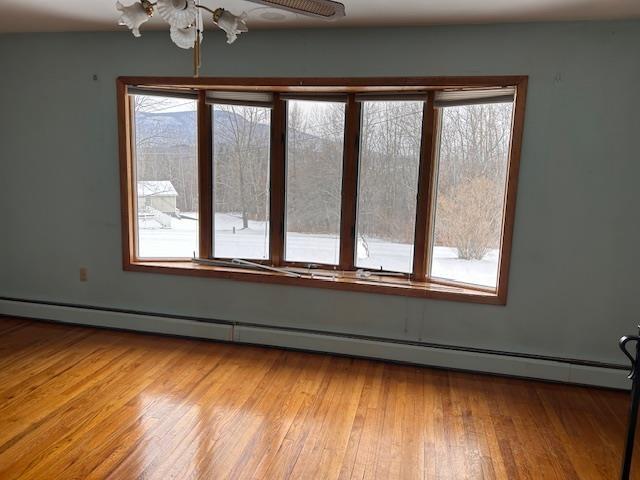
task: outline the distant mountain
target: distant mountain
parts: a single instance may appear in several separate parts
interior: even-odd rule
[[[196,112],[186,111],[182,112],[136,112],[136,137],[140,140],[147,140],[148,146],[156,146],[197,145],[197,117]],[[244,117],[227,111],[215,110],[214,115],[215,122],[214,131],[218,129],[222,130],[233,121],[241,124],[246,122]],[[255,136],[268,138],[270,131],[269,124],[259,124],[255,129]],[[228,143],[223,136],[213,135],[216,145]]]
[[[135,117],[136,123],[135,133],[137,141],[149,146],[186,145],[195,145],[197,142],[197,123],[196,112],[188,111],[182,112],[136,112]]]
[[[148,147],[165,147],[188,146],[197,145],[197,112],[189,111],[181,112],[136,112],[136,140]],[[216,109],[214,113],[214,131],[225,131],[232,121],[241,125],[247,122],[245,118],[232,112]],[[255,140],[264,139],[261,143],[267,143],[270,133],[270,128],[268,124],[261,123],[254,127]],[[305,141],[322,140],[318,137],[298,131],[297,138]],[[222,135],[214,135],[215,146],[232,143]]]

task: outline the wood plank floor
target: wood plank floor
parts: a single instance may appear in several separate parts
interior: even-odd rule
[[[319,479],[617,479],[627,411],[627,395],[622,392],[559,385],[296,352],[68,326],[0,317],[0,479],[13,479]]]

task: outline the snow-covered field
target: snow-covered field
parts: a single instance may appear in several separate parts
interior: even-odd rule
[[[198,248],[196,214],[186,213],[184,218],[171,220],[171,228],[159,228],[159,224],[152,220],[140,221],[139,240],[139,255],[144,258],[163,257],[191,257]],[[215,256],[225,258],[263,259],[268,255],[268,232],[265,222],[249,222],[249,228],[242,231],[242,221],[240,217],[224,214],[215,214]],[[455,280],[473,284],[495,287],[498,267],[498,251],[494,250],[479,261],[461,260],[457,258],[456,249],[447,247],[435,247],[432,269],[432,275],[439,278]],[[289,233],[286,241],[287,259],[291,261],[301,261],[334,264],[338,262],[339,246],[337,236]],[[413,245],[389,242],[375,239],[366,239],[369,252],[368,257],[361,256],[356,262],[359,267],[378,268],[382,265],[385,270],[408,272],[411,267]],[[363,252],[363,244],[359,243],[358,252]]]

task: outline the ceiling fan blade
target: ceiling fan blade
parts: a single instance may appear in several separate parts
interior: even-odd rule
[[[343,3],[330,0],[247,0],[254,3],[258,3],[272,7],[289,11],[303,15],[330,20],[345,16],[345,8]]]

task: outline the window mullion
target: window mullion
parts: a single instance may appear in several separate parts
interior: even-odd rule
[[[211,106],[206,104],[206,91],[200,90],[198,96],[197,124],[198,134],[197,140],[198,144],[198,193],[199,197],[198,208],[199,258],[211,258],[212,254],[212,214],[213,208],[212,163],[212,115]]]
[[[341,203],[340,248],[340,260],[339,265],[341,270],[354,270],[356,239],[356,225],[359,143],[361,120],[361,103],[355,101],[355,94],[349,94],[346,108],[343,159],[343,171],[342,180]]]
[[[416,220],[413,259],[413,278],[418,281],[424,281],[428,277],[429,261],[428,262],[432,231],[431,226],[433,189],[435,174],[435,163],[437,131],[437,115],[434,106],[434,91],[429,91],[427,100],[424,104],[421,143],[420,160],[417,195]]]
[[[286,105],[279,94],[275,94],[271,117],[271,147],[270,170],[270,186],[269,241],[270,257],[272,265],[279,266],[283,264],[284,256],[285,178],[285,142],[286,120]]]

